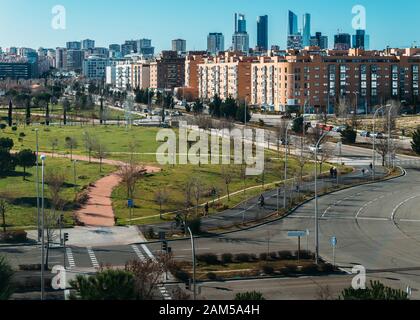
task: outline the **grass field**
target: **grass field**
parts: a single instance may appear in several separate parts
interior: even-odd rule
[[[32,227],[36,225],[37,208],[36,203],[36,167],[27,170],[26,181],[23,180],[23,170],[17,166],[15,173],[5,177],[0,177],[0,198],[7,199],[6,225],[10,228],[15,229],[23,227]],[[58,172],[65,175],[65,184],[61,196],[67,202],[67,209],[65,212],[65,217],[66,225],[73,226],[72,213],[71,209],[74,204],[75,194],[88,185],[114,170],[112,166],[103,165],[103,173],[99,173],[99,165],[81,162],[76,164],[76,189],[74,183],[73,166],[69,159],[47,158],[45,169],[46,174],[50,171]],[[45,197],[46,209],[49,209],[49,193],[47,185],[45,191]],[[41,169],[39,174],[41,175]]]
[[[159,217],[160,208],[155,199],[155,192],[166,189],[169,198],[162,208],[165,213],[185,208],[184,191],[186,183],[192,177],[197,178],[200,182],[203,194],[200,198],[200,203],[211,202],[213,198],[210,191],[214,188],[218,191],[218,196],[222,197],[227,195],[227,189],[221,173],[222,167],[218,165],[205,165],[201,166],[186,165],[162,166],[162,172],[145,177],[138,182],[136,190],[135,201],[136,206],[133,211],[133,218],[136,224],[155,223],[161,221]],[[88,133],[106,146],[108,153],[107,158],[126,161],[130,158],[130,145],[134,143],[135,160],[139,163],[157,165],[155,153],[160,143],[156,142],[156,135],[159,129],[136,127],[127,130],[123,127],[111,126],[78,126],[52,127],[39,127],[39,140],[40,152],[52,152],[52,141],[57,138],[58,144],[55,148],[55,153],[68,154],[69,151],[65,144],[66,137],[75,138],[78,142],[78,147],[74,150],[74,154],[87,155],[83,141],[84,132]],[[283,179],[283,159],[278,159],[277,153],[272,151],[266,151],[266,170],[264,176],[247,177],[246,186],[240,176],[240,165],[233,165],[228,168],[232,175],[232,181],[229,186],[230,193],[254,186],[261,186],[261,187],[238,194],[220,201],[220,210],[224,208],[233,207],[250,197],[260,194],[263,190],[263,186]],[[12,138],[15,143],[14,150],[21,150],[26,148],[35,149],[35,128],[19,126],[16,132],[8,128],[0,132],[0,135]],[[125,187],[121,185],[114,190],[113,197],[113,206],[120,223],[128,223],[129,211],[126,204],[127,200]],[[296,158],[290,156],[288,164],[288,178],[298,177],[300,169]],[[33,219],[33,212],[22,217],[15,213],[16,220],[18,225],[30,224]],[[88,175],[87,183],[97,180],[100,176],[92,174],[97,170],[96,165],[83,164],[87,170],[92,170]],[[313,174],[313,164],[309,163],[304,167],[304,174]],[[35,191],[34,185],[29,183],[32,189],[19,193],[19,187],[16,191],[16,198],[23,197],[25,192]],[[21,208],[17,208],[16,212],[22,212]],[[5,183],[2,188],[0,184],[0,191],[4,189]],[[65,162],[69,160],[53,160]],[[112,168],[107,167],[108,173]],[[275,188],[272,184],[269,188]],[[61,165],[58,161],[57,166]]]
[[[52,152],[52,141],[57,138],[58,144],[54,151],[61,153],[69,153],[70,151],[66,146],[65,141],[66,137],[76,138],[78,145],[73,152],[80,155],[88,155],[85,149],[84,142],[84,131],[94,137],[100,142],[105,145],[109,154],[107,158],[122,160],[128,160],[130,156],[130,144],[135,143],[136,160],[147,163],[152,163],[156,162],[155,153],[160,143],[156,142],[156,135],[159,128],[145,128],[133,127],[127,131],[125,127],[109,126],[90,126],[52,126],[48,127],[42,126],[38,127],[39,131],[38,135],[40,152]],[[35,127],[31,126],[27,127],[19,126],[17,131],[12,131],[10,128],[0,131],[0,136],[4,136],[12,138],[15,143],[15,149],[19,150],[27,148],[35,149],[36,134]],[[21,133],[26,136],[20,137]]]

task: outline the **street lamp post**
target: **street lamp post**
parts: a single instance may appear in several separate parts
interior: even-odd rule
[[[196,263],[195,246],[195,242],[193,234],[189,226],[188,229],[188,230],[190,234],[192,249],[192,253],[193,271],[193,295],[195,301],[197,297],[196,284]]]
[[[328,132],[325,132],[319,139],[315,147],[315,192],[315,227],[316,247],[316,264],[320,263],[319,262],[319,228],[318,209],[318,199],[317,180],[318,172],[317,168],[318,162],[318,149],[322,140],[328,135]]]
[[[39,182],[39,151],[38,132],[38,128],[35,129],[36,137],[36,183],[37,203],[37,234],[38,244],[40,241],[41,236],[40,233],[40,205]]]
[[[376,177],[376,135],[377,137],[376,128],[376,118],[380,110],[383,110],[385,107],[386,106],[382,106],[376,110],[373,117],[373,147],[372,164],[373,174],[372,172],[373,181],[375,181]]]
[[[387,145],[388,161],[388,165],[389,167],[392,161],[392,156],[390,151],[391,141],[391,113],[394,107],[394,105],[388,105],[387,104],[387,108],[389,106],[388,115],[388,138]]]
[[[44,230],[45,224],[45,216],[44,212],[45,204],[44,192],[45,188],[44,189],[45,183],[44,179],[45,161],[46,157],[45,155],[41,155],[41,163],[42,161],[41,168],[42,172],[41,174],[42,180],[41,199],[41,212],[42,216],[41,223],[41,300],[44,300],[45,296],[45,283],[44,279],[45,263],[44,254],[45,256],[44,250],[45,252],[45,234]]]
[[[286,192],[287,188],[287,170],[288,152],[288,130],[289,122],[286,123],[285,134],[285,153],[284,172],[284,193],[283,206],[285,210],[287,207],[287,196]]]

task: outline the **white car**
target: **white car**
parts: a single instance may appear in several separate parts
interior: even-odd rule
[[[322,145],[318,146],[318,151],[315,145],[311,145],[310,147],[309,145],[309,151],[313,153],[317,152],[319,152],[317,153],[322,152],[323,148],[322,149]]]

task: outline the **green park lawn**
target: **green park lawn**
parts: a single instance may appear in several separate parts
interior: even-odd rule
[[[6,224],[10,229],[29,228],[33,228],[36,224],[37,219],[36,192],[36,168],[27,169],[27,173],[26,180],[23,180],[23,168],[16,167],[16,171],[4,177],[0,177],[0,198],[7,199]],[[90,164],[86,162],[79,162],[76,166],[76,189],[74,186],[73,164],[67,159],[53,158],[49,157],[46,161],[45,171],[46,175],[49,171],[65,174],[65,183],[61,195],[62,199],[66,201],[65,218],[65,222],[67,226],[73,225],[72,213],[75,202],[75,194],[85,187],[116,169],[111,166],[104,165],[102,169],[102,173],[99,172],[99,164]],[[46,209],[49,210],[49,194],[48,185],[45,187]],[[39,174],[41,176],[41,167]]]
[[[170,212],[184,209],[184,191],[187,181],[193,177],[199,179],[204,194],[200,199],[200,203],[213,202],[210,191],[213,187],[217,189],[220,197],[227,196],[227,190],[221,173],[222,167],[217,165],[192,166],[194,165],[161,166],[157,165],[155,153],[160,143],[156,142],[156,134],[160,128],[153,128],[133,127],[128,130],[124,127],[110,126],[91,126],[39,127],[39,140],[40,152],[52,152],[52,140],[57,138],[58,144],[54,151],[61,154],[70,152],[65,145],[66,136],[74,138],[78,141],[78,147],[74,150],[74,154],[87,155],[83,141],[84,131],[93,136],[105,146],[108,152],[107,158],[125,161],[129,160],[133,142],[135,161],[142,164],[151,164],[163,168],[162,172],[143,177],[137,184],[135,195],[135,206],[132,216],[135,224],[157,223],[161,221],[159,217],[160,209],[155,200],[156,191],[166,189],[169,196],[169,201],[162,206],[163,212]],[[6,191],[17,199],[25,197],[33,197],[35,189],[32,175],[29,179],[33,182],[23,182],[21,177],[10,177],[0,180],[0,193]],[[14,150],[30,149],[35,150],[35,128],[31,126],[27,127],[19,126],[15,132],[8,128],[0,132],[0,136],[11,137],[15,143]],[[266,171],[264,175],[264,186],[271,189],[275,187],[271,183],[283,180],[283,159],[278,159],[277,153],[272,151],[266,151]],[[231,208],[250,197],[260,194],[263,189],[263,176],[255,176],[246,178],[246,187],[259,186],[261,187],[232,196],[229,201],[226,197],[220,201],[219,210],[227,207]],[[12,224],[19,225],[33,225],[36,206],[24,204],[10,207],[9,213]],[[113,191],[113,205],[120,224],[125,224],[129,222],[129,211],[127,207],[127,192],[122,184]],[[82,183],[87,184],[100,178],[98,165],[93,164],[79,163],[80,170],[86,170],[77,174],[88,176]],[[231,165],[228,170],[232,172],[232,181],[229,187],[231,194],[244,188],[244,183],[240,176],[240,166]],[[298,177],[300,169],[296,158],[290,156],[288,164],[288,178]],[[67,167],[66,173],[71,172],[69,160],[50,159],[50,166]],[[308,163],[304,169],[304,175],[312,174],[314,168],[312,163]],[[69,201],[74,195],[70,187],[65,193]],[[7,184],[13,184],[16,180],[16,188],[7,188]],[[105,167],[105,172],[109,172],[117,168]],[[170,215],[164,218],[174,218]],[[33,174],[33,169],[28,171]],[[22,186],[18,187],[17,181]],[[215,212],[212,208],[211,213]]]
[[[54,151],[56,152],[69,154],[70,152],[65,143],[66,137],[77,139],[78,145],[73,152],[79,155],[88,155],[85,149],[84,142],[84,132],[87,132],[90,136],[95,137],[97,141],[104,145],[107,150],[108,154],[107,158],[119,160],[129,160],[131,151],[131,145],[135,142],[134,149],[136,161],[147,163],[156,163],[155,153],[159,145],[156,141],[156,135],[159,129],[157,128],[147,128],[133,127],[127,131],[125,127],[109,126],[96,126],[88,125],[86,126],[39,126],[38,138],[40,152],[52,152],[52,141],[57,138],[58,144]],[[19,126],[17,131],[12,131],[10,128],[0,131],[0,136],[8,137],[13,139],[15,143],[14,149],[19,150],[28,148],[35,151],[36,139],[35,126]],[[26,136],[20,137],[21,133]]]

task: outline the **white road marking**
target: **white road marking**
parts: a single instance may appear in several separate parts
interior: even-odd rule
[[[420,195],[415,195],[417,196],[413,196],[403,201],[396,206],[393,210],[391,216],[391,220],[395,221],[395,216],[397,212],[402,206],[410,201],[419,197],[420,197]]]
[[[141,251],[136,245],[132,245],[132,248],[140,260],[143,260],[141,261],[145,260],[145,257]]]
[[[70,268],[74,268],[76,267],[74,259],[73,253],[71,248],[67,247],[66,250],[66,254]]]
[[[172,298],[168,292],[166,288],[162,283],[159,287],[158,285],[158,287],[165,301],[166,300],[172,300]],[[141,246],[144,251],[145,251],[149,258],[155,261],[156,260],[153,254],[145,244],[142,244]],[[163,278],[163,275],[162,276]]]
[[[91,260],[91,262],[94,268],[99,268],[100,266],[97,260],[94,252],[92,248],[93,247],[87,247],[88,254]]]

